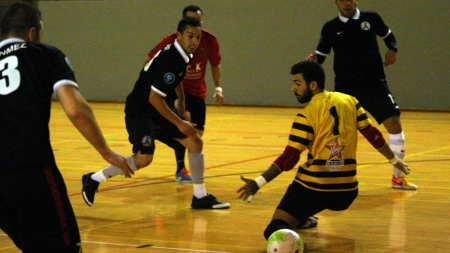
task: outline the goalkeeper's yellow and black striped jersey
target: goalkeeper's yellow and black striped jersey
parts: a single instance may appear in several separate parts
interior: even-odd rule
[[[301,151],[308,150],[308,155],[307,162],[300,166],[294,181],[310,189],[321,191],[346,191],[356,189],[358,184],[356,175],[356,171],[357,130],[370,124],[370,120],[356,98],[342,93],[324,91],[324,92],[314,95],[310,103],[297,114],[290,133],[288,145]]]

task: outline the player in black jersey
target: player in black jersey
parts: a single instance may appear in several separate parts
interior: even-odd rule
[[[358,0],[336,0],[335,2],[340,13],[339,16],[329,21],[323,26],[319,43],[315,52],[305,59],[313,60],[322,64],[333,48],[334,54],[335,90],[356,97],[364,108],[375,118],[378,124],[383,124],[389,134],[390,147],[399,159],[404,159],[405,153],[405,138],[400,119],[400,110],[393,96],[388,87],[383,67],[395,64],[397,57],[397,46],[395,36],[385,24],[379,14],[373,11],[361,11],[357,8]],[[407,180],[400,170],[393,167],[392,187],[397,189],[416,190],[417,186]],[[377,36],[382,37],[388,49],[383,63],[377,41]]]
[[[261,187],[275,178],[283,172],[293,169],[298,162],[303,151],[308,151],[307,162],[298,167],[296,175],[276,209],[273,215],[272,220],[264,232],[266,240],[274,232],[280,229],[307,228],[317,226],[317,221],[311,216],[327,209],[335,211],[346,210],[358,195],[357,164],[356,155],[358,136],[358,131],[393,165],[406,174],[410,172],[406,164],[397,158],[378,129],[370,124],[370,120],[356,98],[339,92],[331,92],[324,90],[325,84],[325,75],[321,65],[313,61],[304,61],[294,65],[291,69],[292,81],[292,91],[300,103],[310,103],[299,112],[292,125],[287,146],[284,151],[270,166],[267,170],[254,180],[240,177],[246,184],[238,189],[239,197],[245,200],[257,193]]]
[[[19,2],[10,5],[5,11],[1,21],[0,64],[0,228],[12,239],[16,246],[24,252],[81,252],[81,242],[77,222],[69,199],[64,181],[56,164],[49,137],[49,124],[52,94],[55,92],[67,116],[84,137],[91,143],[107,162],[114,163],[129,176],[132,171],[125,158],[112,151],[107,145],[90,107],[79,92],[74,73],[66,56],[58,48],[40,43],[43,30],[40,11],[27,4]]]
[[[184,91],[181,82],[185,75],[193,53],[199,44],[201,36],[201,25],[199,20],[193,17],[185,17],[179,22],[177,30],[177,38],[175,42],[164,47],[149,61],[141,71],[138,79],[131,93],[127,96],[125,110],[125,121],[130,143],[133,145],[133,155],[127,158],[133,170],[146,167],[152,162],[155,149],[155,139],[167,144],[170,140],[176,140],[188,149],[188,156],[192,177],[194,192],[191,207],[195,209],[225,209],[230,207],[229,203],[220,202],[212,195],[207,193],[204,183],[204,168],[203,141],[197,131],[192,124],[176,113],[174,106],[176,95]],[[90,173],[83,176],[82,181],[83,185],[82,194],[87,205],[92,206],[94,201],[95,194],[100,183],[111,177],[122,174],[122,171],[115,166],[111,165],[96,173]]]

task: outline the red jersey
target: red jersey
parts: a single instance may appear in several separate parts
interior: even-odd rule
[[[207,89],[205,79],[206,67],[208,60],[212,66],[216,66],[220,64],[221,58],[218,41],[212,33],[202,28],[201,40],[199,45],[193,54],[193,56],[187,68],[186,74],[182,82],[183,86],[185,92],[202,99],[206,99],[206,93]],[[148,53],[150,59],[154,57],[156,53],[167,45],[174,43],[177,34],[176,32],[164,37],[163,40]]]

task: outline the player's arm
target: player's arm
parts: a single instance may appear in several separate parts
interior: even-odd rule
[[[385,59],[384,66],[388,66],[393,64],[396,62],[397,58],[397,45],[395,37],[393,33],[389,30],[388,35],[383,38],[384,41],[386,45],[389,49],[385,55]]]
[[[216,103],[221,105],[222,103],[223,105],[224,98],[222,90],[222,83],[221,79],[222,77],[222,73],[221,64],[220,63],[217,65],[211,66],[212,75],[213,81],[214,79],[215,91],[213,96],[216,100]]]
[[[261,187],[271,181],[279,175],[284,171],[291,170],[298,162],[300,158],[301,151],[297,149],[290,146],[286,146],[284,152],[271,164],[269,168],[258,177],[254,181],[241,176],[241,180],[245,182],[244,186],[238,189],[237,193],[241,193],[239,197],[245,200],[256,193]]]
[[[189,137],[189,136],[196,135],[197,133],[196,129],[188,122],[184,120],[183,120],[171,110],[164,99],[164,97],[153,89],[153,86],[152,88],[149,95],[149,103],[165,118],[172,123],[177,126],[180,131],[184,134]]]
[[[386,142],[383,136],[379,130],[375,127],[370,124],[360,129],[358,129],[361,134],[370,142],[373,147],[387,159],[389,160],[389,162],[402,171],[406,174],[410,173],[408,166],[402,161],[397,158]]]
[[[56,91],[56,93],[68,118],[77,129],[90,144],[100,153],[104,160],[120,168],[126,177],[130,177],[134,173],[128,164],[126,159],[110,149],[107,144],[98,125],[93,112],[91,108],[75,86],[69,84],[60,86]]]
[[[185,96],[183,86],[181,81],[180,84],[176,87],[175,91],[177,96],[176,104],[177,102],[177,110],[180,115],[184,115],[186,110],[185,109]]]

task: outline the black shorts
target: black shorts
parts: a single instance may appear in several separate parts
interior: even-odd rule
[[[153,155],[155,148],[155,140],[158,140],[166,144],[174,138],[182,139],[187,138],[175,125],[166,119],[161,117],[153,118],[147,115],[131,117],[129,116],[125,116],[126,128],[129,135],[129,141],[133,146],[133,153],[137,153],[139,150],[141,154],[149,154]],[[184,117],[180,117],[184,119]]]
[[[388,87],[387,83],[384,79],[383,81],[365,81],[362,83],[346,83],[343,85],[336,84],[335,90],[355,97],[359,102],[363,108],[367,111],[374,117],[378,124],[382,124],[382,122],[389,118],[396,116],[400,116],[400,110],[393,96]]]
[[[277,208],[290,214],[301,222],[306,221],[307,218],[327,209],[335,211],[340,211],[348,209],[358,194],[358,189],[352,191],[332,192],[322,192],[309,189],[298,183],[293,182],[288,188]]]
[[[16,169],[0,176],[0,227],[13,241],[23,252],[81,252],[81,242],[77,222],[69,199],[64,181],[58,169],[54,167],[32,166],[25,167]]]
[[[186,111],[190,111],[191,121],[194,124],[196,124],[195,128],[204,132],[206,120],[206,107],[205,100],[202,99],[187,93],[185,93],[185,103]]]

